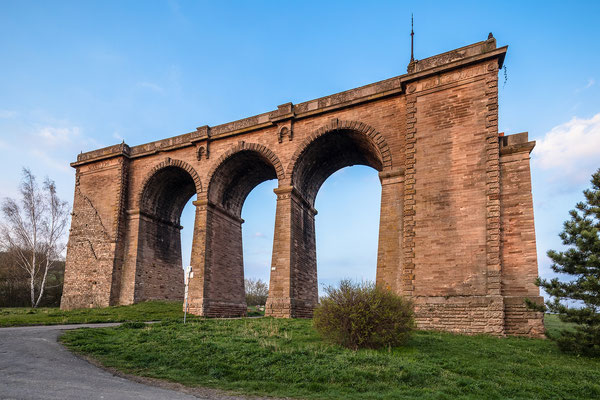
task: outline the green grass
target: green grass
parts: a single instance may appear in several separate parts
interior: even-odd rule
[[[544,320],[544,324],[546,329],[546,336],[552,339],[556,339],[560,336],[560,332],[564,330],[570,330],[574,329],[574,324],[565,323],[560,320],[558,315],[554,314],[545,314]]]
[[[244,393],[315,399],[564,399],[583,399],[600,398],[600,360],[581,358],[561,353],[554,342],[547,340],[519,338],[497,338],[489,336],[466,336],[435,332],[416,332],[406,346],[378,351],[370,350],[352,351],[324,343],[307,320],[280,320],[262,318],[231,320],[198,320],[186,325],[172,322],[152,325],[131,324],[118,328],[86,329],[66,332],[61,340],[72,350],[94,357],[105,365],[128,373],[194,385],[232,390]],[[559,331],[560,325],[550,316],[554,329]]]
[[[57,308],[0,308],[0,327],[31,325],[46,325],[103,322],[174,320],[183,319],[182,302],[151,301],[128,306],[121,306],[102,308],[83,309],[64,311]]]
[[[262,310],[257,306],[248,306],[247,312],[247,316],[250,317],[256,317],[263,316],[265,315],[264,306]]]

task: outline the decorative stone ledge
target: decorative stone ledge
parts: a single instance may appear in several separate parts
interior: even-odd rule
[[[535,141],[528,141],[528,132],[523,132],[521,133],[499,137],[500,153],[501,156],[517,153],[527,152],[527,154],[531,153],[536,143]]]
[[[408,64],[407,72],[410,74],[416,73],[447,65],[457,61],[473,57],[477,57],[489,53],[496,51],[496,41],[490,32],[487,40],[476,43],[456,49],[420,60],[416,60]],[[502,66],[506,50],[500,54],[499,59],[500,68]],[[508,47],[504,47],[498,50],[506,49]]]
[[[276,195],[278,200],[285,199],[292,197],[298,200],[303,205],[315,216],[318,214],[317,210],[313,207],[295,187],[291,186],[285,187],[278,187],[273,190]]]
[[[470,64],[496,58],[501,68],[508,46],[496,48],[496,40],[492,37],[485,41],[480,42],[411,63],[409,67],[409,73],[342,92],[297,104],[288,103],[280,105],[278,109],[246,118],[212,127],[203,126],[192,132],[132,147],[124,143],[85,153],[79,154],[77,160],[71,166],[76,167],[91,162],[122,155],[131,158],[143,157],[161,152],[194,145],[199,141],[206,140],[214,140],[274,126],[286,120],[297,120],[363,103],[374,101],[386,97],[399,95],[403,93],[408,82],[434,75]]]
[[[172,221],[161,218],[150,213],[139,209],[130,209],[126,210],[126,214],[130,216],[139,217],[145,217],[153,221],[169,226],[173,227],[180,230],[184,227],[177,223],[172,222]]]
[[[200,200],[196,200],[192,202],[193,205],[200,208],[200,209],[204,209],[208,207],[218,212],[228,218],[238,223],[242,224],[246,221],[239,217],[230,211],[206,199],[202,199]]]

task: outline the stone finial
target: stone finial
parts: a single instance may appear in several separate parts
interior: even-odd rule
[[[203,125],[205,126],[198,127],[196,128],[196,132],[198,132],[199,136],[202,137],[209,137],[210,135],[210,127],[207,125]]]
[[[491,31],[488,36],[487,40],[494,39],[494,37]]]
[[[280,116],[290,114],[293,112],[293,105],[292,101],[281,105],[278,105],[278,113]]]

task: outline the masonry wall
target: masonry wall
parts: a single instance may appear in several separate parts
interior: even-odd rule
[[[486,296],[486,173],[486,143],[484,139],[485,119],[485,103],[481,100],[485,81],[478,79],[468,82],[457,81],[452,87],[422,91],[417,98],[417,126],[415,190],[416,213],[415,218],[415,273],[414,296]]]
[[[411,283],[414,276],[403,276],[402,251],[403,213],[404,195],[404,169],[399,169],[386,173],[379,173],[382,189],[381,194],[380,217],[378,245],[376,284],[380,287],[383,287],[396,293],[407,295],[403,291],[403,279],[408,279]]]
[[[122,217],[122,198],[124,170],[124,159],[114,158],[87,165],[78,169],[76,176],[76,183],[66,262],[69,266],[65,271],[64,289],[61,304],[63,308],[105,307],[111,304],[111,297],[114,290],[113,276],[115,272],[115,263],[119,256],[119,245],[120,225]]]
[[[414,276],[410,290],[416,305],[417,322],[420,327],[429,329],[437,327],[447,330],[465,333],[503,332],[503,303],[499,293],[489,292],[495,284],[499,290],[499,284],[491,281],[490,262],[498,264],[498,235],[490,232],[490,228],[498,229],[497,222],[490,226],[490,217],[497,218],[498,186],[497,150],[490,146],[490,138],[497,142],[497,121],[496,64],[480,64],[466,67],[458,71],[447,72],[412,84],[408,89],[412,106],[411,125],[414,147],[407,149],[407,187],[411,192],[411,198],[407,202],[409,233],[405,238]],[[493,277],[499,280],[499,270]]]
[[[205,283],[205,301],[210,302],[211,308],[207,310],[206,315],[211,316],[242,316],[246,314],[246,306],[244,290],[244,277],[241,220],[227,214],[223,211],[212,207],[208,213],[209,222],[207,226],[208,237],[207,246],[210,250],[209,256],[206,261],[210,267],[206,270],[209,274]]]
[[[376,284],[414,299],[419,327],[469,333],[540,335],[541,316],[523,309],[523,298],[540,295],[528,281],[537,274],[528,157],[512,149],[514,139],[498,142],[498,118],[497,75],[507,48],[497,48],[494,38],[481,42],[409,64],[408,74],[304,103],[279,105],[277,110],[214,127],[203,126],[190,133],[134,147],[123,144],[79,155],[76,164],[78,180],[75,197],[73,223],[68,252],[63,308],[127,304],[153,298],[180,298],[183,291],[179,231],[180,208],[194,194],[196,209],[192,255],[194,275],[190,282],[189,303],[191,313],[210,316],[233,316],[245,314],[241,228],[239,213],[247,192],[262,181],[276,177],[278,182],[276,219],[267,314],[279,317],[309,317],[317,301],[317,277],[314,198],[324,180],[339,168],[360,163],[379,170],[382,192]]]
[[[525,298],[538,303],[544,302],[539,293],[539,289],[534,283],[538,273],[532,196],[531,192],[530,159],[529,155],[534,146],[535,142],[529,142],[527,132],[500,138],[501,196],[501,233],[502,241],[501,252],[503,273],[502,278],[502,292],[505,304],[505,328],[507,334],[528,335],[533,336],[542,335],[544,331],[542,314],[528,309],[525,305]]]
[[[291,216],[292,220],[292,245],[291,282],[293,303],[293,317],[312,317],[312,312],[318,303],[318,292],[316,250],[315,223],[315,214],[313,209],[309,206],[298,196],[293,196],[291,204],[292,208]]]
[[[181,248],[180,227],[162,221],[158,221],[148,216],[142,216],[138,236],[139,240],[135,281],[134,303],[160,299],[167,300],[183,300],[184,290]]]

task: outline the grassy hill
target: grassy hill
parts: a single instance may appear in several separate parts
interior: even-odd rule
[[[67,347],[96,359],[105,365],[127,373],[177,382],[187,385],[219,388],[243,393],[313,399],[544,399],[550,398],[573,399],[600,398],[600,360],[575,357],[561,353],[554,342],[548,340],[520,338],[498,338],[484,335],[470,336],[421,331],[415,333],[406,346],[377,351],[369,350],[352,351],[324,343],[307,320],[284,320],[261,318],[230,320],[196,320],[186,325],[172,321],[149,326],[132,323],[118,328],[86,329],[66,332],[61,339]],[[565,327],[555,316],[547,316],[547,323],[553,335]]]

